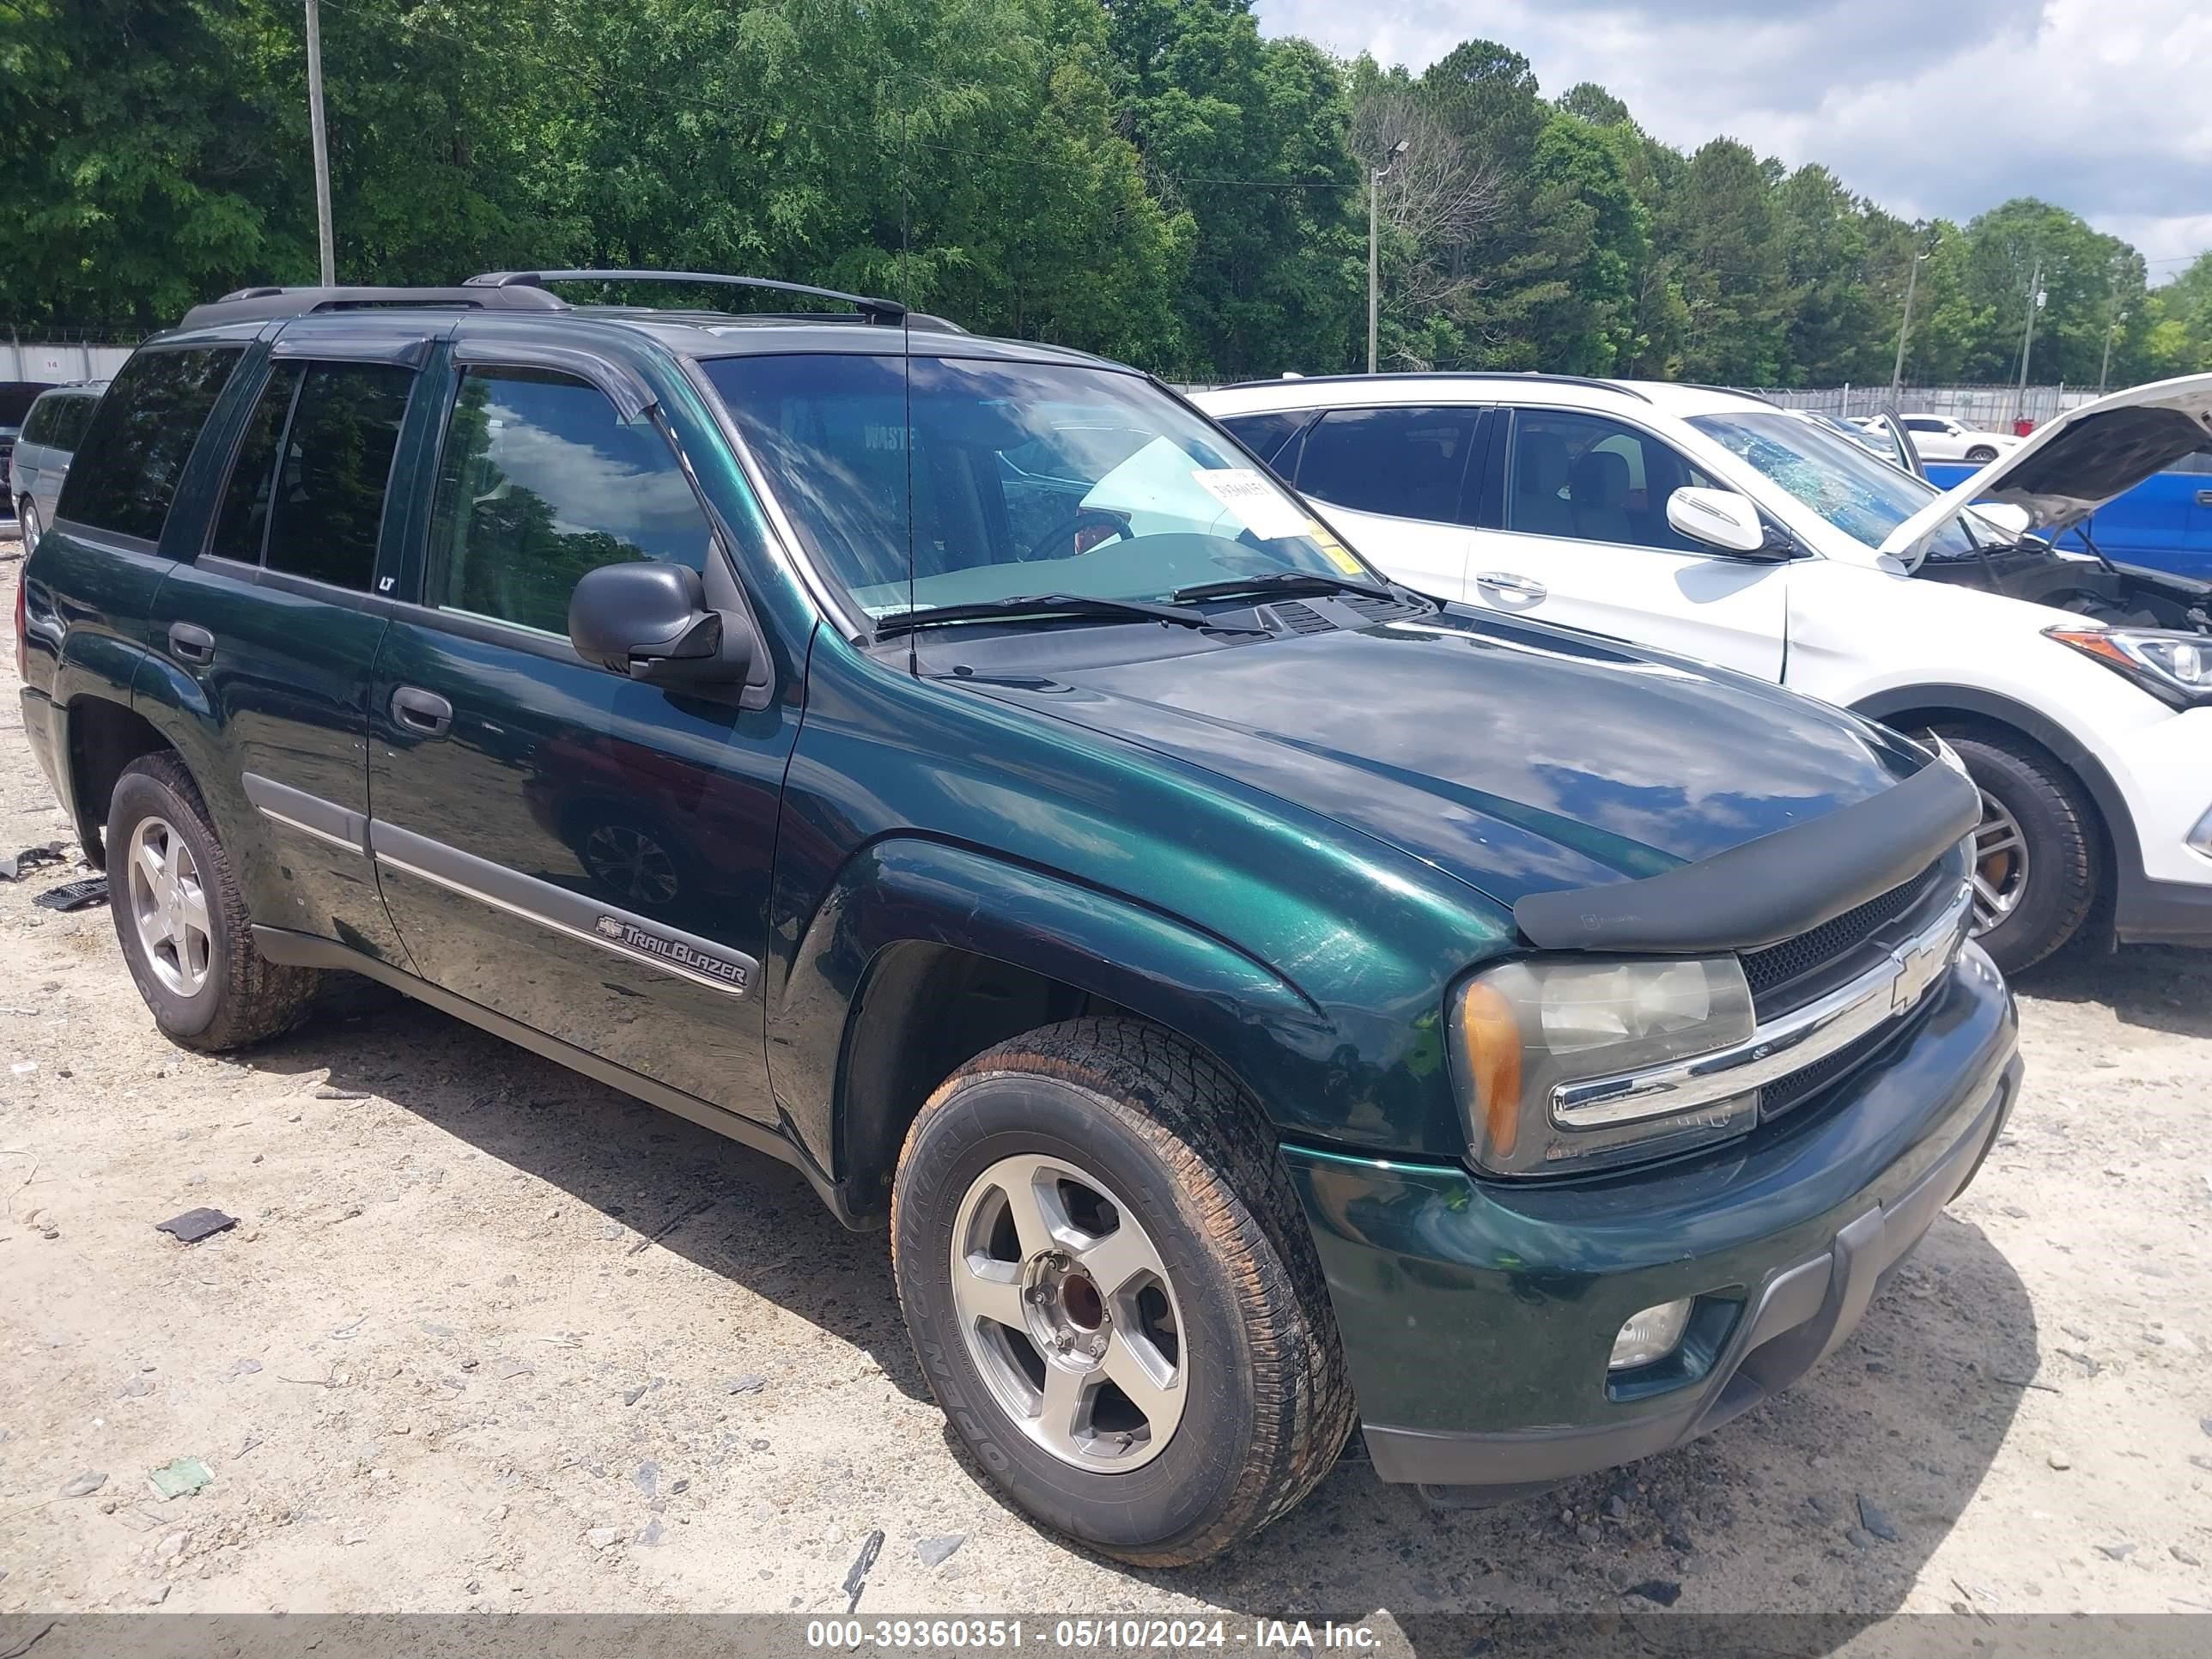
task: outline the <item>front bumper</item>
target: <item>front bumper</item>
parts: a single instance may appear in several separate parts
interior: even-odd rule
[[[2018,1094],[2017,1028],[2008,993],[1979,951],[1969,950],[1917,1015],[1913,1031],[1821,1100],[1732,1147],[1642,1173],[1567,1183],[1503,1184],[1451,1169],[1284,1148],[1319,1248],[1375,1468],[1384,1480],[1480,1488],[1501,1497],[1659,1452],[1708,1431],[1799,1377],[1849,1335],[1886,1276],[1972,1176]],[[1608,1375],[1607,1360],[1620,1326],[1638,1310],[1685,1296],[1701,1298],[1682,1353],[1644,1371]]]

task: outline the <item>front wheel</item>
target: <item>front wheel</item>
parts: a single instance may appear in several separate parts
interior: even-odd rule
[[[1987,445],[1977,445],[1968,450],[1966,458],[1970,462],[1984,465],[1996,459],[1997,452],[1994,447]]]
[[[35,550],[41,532],[41,524],[34,501],[27,496],[21,501],[19,509],[19,531],[24,556],[27,558]]]
[[[1331,1468],[1352,1427],[1352,1399],[1317,1260],[1286,1173],[1255,1106],[1212,1060],[1160,1029],[1127,1019],[1083,1018],[1036,1030],[969,1060],[934,1092],[910,1128],[894,1186],[893,1253],[900,1303],[923,1369],[958,1437],[1016,1504],[1042,1523],[1139,1565],[1200,1562],[1249,1537],[1292,1506]]]
[[[2036,965],[2064,945],[2080,928],[2096,899],[2099,868],[2092,816],[2073,781],[2048,754],[2024,738],[1954,730],[1942,732],[1981,793],[1984,814],[1975,833],[1973,927],[1978,940],[2008,975]]]

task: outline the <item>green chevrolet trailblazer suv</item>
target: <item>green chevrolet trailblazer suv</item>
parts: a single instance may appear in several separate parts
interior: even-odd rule
[[[125,958],[162,1030],[190,1048],[231,1048],[294,1025],[325,969],[362,974],[797,1166],[849,1225],[889,1224],[898,1294],[924,1371],[974,1457],[1037,1520],[1133,1563],[1192,1563],[1252,1535],[1325,1474],[1358,1424],[1380,1478],[1501,1497],[1672,1447],[1747,1410],[1832,1351],[1997,1137],[2019,1084],[2015,1019],[2002,980],[1966,935],[1976,793],[1951,763],[1848,714],[1722,670],[1421,595],[1382,578],[1221,429],[1145,374],[1064,349],[975,337],[887,301],[802,290],[849,308],[775,315],[567,304],[563,283],[783,285],[679,272],[493,273],[445,290],[242,290],[139,349],[100,404],[17,601],[26,731],[109,889]]]

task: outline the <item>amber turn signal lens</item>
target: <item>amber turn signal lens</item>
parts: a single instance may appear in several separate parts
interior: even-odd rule
[[[1487,1125],[1491,1149],[1503,1158],[1515,1151],[1521,1119],[1522,1036],[1515,1010],[1506,996],[1493,987],[1479,982],[1468,988],[1460,1002],[1463,1051],[1470,1060],[1476,1101]]]

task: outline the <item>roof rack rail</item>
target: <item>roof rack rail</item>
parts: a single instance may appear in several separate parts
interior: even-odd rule
[[[907,316],[908,308],[899,301],[785,281],[731,274],[635,269],[564,269],[484,273],[468,278],[465,287],[504,291],[539,288],[549,283],[582,282],[651,282],[677,284],[741,287],[839,301],[851,305],[871,322],[898,323]]]
[[[1425,380],[1454,380],[1534,382],[1576,386],[1613,392],[1648,403],[1651,401],[1646,395],[1625,383],[1593,377],[1529,371],[1488,371],[1434,370],[1401,372],[1385,376],[1353,374],[1302,376],[1295,380],[1272,379],[1238,381],[1219,389],[1224,390],[1290,385],[1316,385],[1358,383],[1376,378],[1413,379]]]
[[[545,312],[569,309],[566,302],[549,293],[523,288],[507,291],[447,287],[290,287],[258,286],[238,289],[188,310],[179,326],[189,328],[354,309],[416,307],[434,307],[504,308]]]

